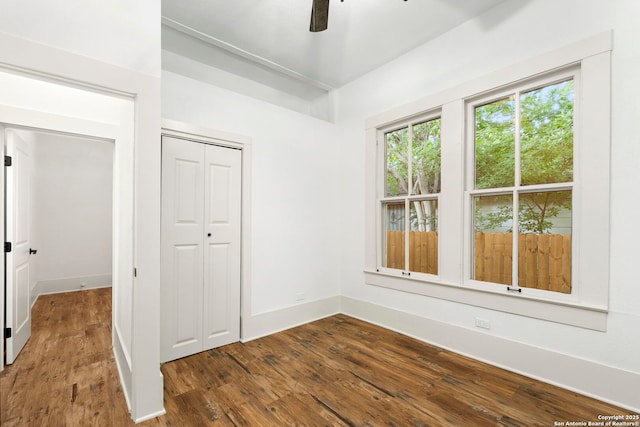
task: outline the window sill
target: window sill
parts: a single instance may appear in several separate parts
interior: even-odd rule
[[[386,273],[369,270],[365,270],[365,284],[383,287],[409,293],[421,295],[514,314],[564,324],[600,331],[606,331],[608,308],[583,304],[546,300],[529,296],[525,294],[513,294],[506,291],[471,288],[457,284],[433,280],[428,281]]]

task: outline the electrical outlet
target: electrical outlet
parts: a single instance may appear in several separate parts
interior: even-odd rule
[[[301,301],[305,299],[305,293],[303,292],[298,292],[300,293],[296,293],[296,301]]]
[[[475,318],[475,326],[479,328],[487,329],[487,330],[491,329],[491,322],[488,320],[479,318]]]

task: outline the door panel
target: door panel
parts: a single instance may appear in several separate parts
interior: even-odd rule
[[[204,301],[205,349],[213,348],[238,341],[240,333],[240,247],[241,213],[241,151],[217,146],[207,145],[205,155],[206,160],[205,217],[207,256],[204,265]]]
[[[202,268],[203,250],[204,215],[203,197],[204,185],[204,146],[183,141],[175,138],[162,137],[162,186],[161,297],[161,361],[173,360],[202,350],[202,294],[203,272]]]
[[[232,169],[228,166],[216,164],[209,164],[209,186],[210,190],[209,205],[209,215],[208,220],[209,224],[221,224],[228,225],[230,221],[230,188]]]
[[[12,329],[12,336],[6,340],[6,362],[11,365],[31,335],[30,278],[30,235],[29,231],[30,217],[30,186],[31,160],[29,144],[11,131],[7,129],[6,148],[7,155],[12,156],[12,166],[6,168],[7,178],[6,196],[7,200],[6,212],[7,232],[6,240],[13,243],[12,252],[6,254],[7,296],[6,302],[7,314],[7,327]]]
[[[175,280],[177,284],[172,291],[172,296],[177,310],[176,327],[177,327],[174,345],[183,346],[200,341],[201,329],[201,320],[194,314],[200,312],[201,297],[202,277],[200,273],[201,268],[201,260],[200,247],[196,245],[182,245],[174,247],[173,261],[175,266]]]
[[[208,308],[208,323],[205,327],[205,331],[207,335],[204,339],[214,342],[221,341],[226,342],[229,330],[232,329],[236,319],[230,319],[229,298],[228,292],[229,274],[229,259],[230,245],[226,244],[211,244],[207,246],[209,250],[207,262],[209,266],[209,275],[208,286],[211,290],[208,294],[208,300],[204,300]]]

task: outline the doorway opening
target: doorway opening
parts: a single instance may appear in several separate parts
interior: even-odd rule
[[[93,90],[37,78],[0,69],[0,127],[0,139],[5,139],[4,127],[15,130],[38,130],[60,135],[87,137],[96,143],[111,145],[112,177],[112,265],[111,269],[112,297],[111,337],[110,342],[118,373],[115,377],[122,384],[127,405],[131,410],[131,398],[133,370],[132,346],[133,342],[133,294],[134,224],[135,126],[135,103],[133,98],[119,94],[106,94],[98,90]],[[22,324],[30,312],[32,279],[23,277],[23,289],[30,290],[22,292],[19,304],[22,309],[22,317],[13,323]],[[0,332],[14,326],[4,322],[12,317],[4,309],[17,302],[5,300],[4,292],[0,292]],[[0,188],[3,192],[0,198],[0,212],[4,210],[4,174],[0,174]],[[1,355],[11,345],[0,339]],[[99,277],[84,278],[86,288],[92,280],[99,282]],[[42,284],[55,289],[60,283],[50,282]],[[4,234],[4,227],[0,227],[0,233],[5,242],[9,241]],[[32,255],[34,259],[43,254],[42,249]],[[0,356],[0,372],[4,367],[4,358]],[[30,249],[38,251],[36,247],[26,246],[27,254]],[[15,336],[13,330],[7,340],[12,340]],[[5,266],[1,263],[2,271],[1,278],[5,273]],[[4,150],[4,141],[0,141],[0,149]],[[83,279],[74,283],[81,287]],[[102,279],[106,280],[102,273],[97,273]],[[11,269],[7,265],[6,272],[10,273]]]
[[[113,162],[114,146],[113,141],[33,128],[7,127],[5,131],[5,153],[14,154],[10,165],[5,168],[5,234],[13,246],[12,252],[6,253],[5,322],[12,329],[5,343],[5,364],[12,364],[30,336],[31,310],[40,295],[110,287],[113,279]]]

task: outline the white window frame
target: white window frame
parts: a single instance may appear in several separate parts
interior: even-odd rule
[[[514,211],[517,195],[533,192],[552,190],[556,191],[571,190],[573,203],[580,205],[580,199],[583,195],[581,191],[574,191],[574,183],[580,182],[583,163],[574,161],[573,181],[564,183],[523,185],[519,184],[498,189],[491,188],[475,189],[475,134],[475,107],[487,104],[513,95],[517,99],[521,93],[538,88],[569,80],[574,81],[574,143],[573,150],[575,159],[580,157],[582,147],[579,131],[581,127],[580,118],[581,80],[580,66],[572,66],[548,73],[511,86],[504,90],[503,89],[466,100],[466,174],[465,207],[465,253],[467,254],[464,265],[465,271],[465,285],[472,288],[503,291],[506,285],[480,281],[472,279],[474,250],[473,231],[473,197],[484,195],[513,195]],[[530,296],[561,302],[579,303],[579,289],[572,288],[572,294],[566,294],[545,290],[518,286],[517,281],[518,273],[517,240],[518,218],[515,214],[513,226],[513,273],[514,283],[507,288],[517,292],[523,292]],[[520,182],[520,137],[518,133],[520,127],[516,126],[515,140],[516,144],[514,155],[515,181]],[[572,263],[572,283],[580,283],[580,269],[574,268],[577,264],[573,256]],[[572,223],[579,220],[581,213],[572,208]],[[580,234],[572,233],[572,248],[576,248]],[[516,119],[520,120],[519,113],[516,108]]]
[[[610,235],[610,184],[611,84],[612,32],[607,32],[512,66],[370,118],[366,120],[365,267],[365,280],[368,284],[550,321],[602,331],[606,330],[609,292]],[[574,124],[574,163],[572,237],[572,291],[570,295],[528,288],[521,293],[509,293],[506,286],[471,280],[471,200],[467,159],[470,142],[466,129],[469,104],[480,97],[538,78],[555,78],[555,73],[578,69],[574,86],[579,95],[574,106],[577,118]],[[426,116],[434,112],[441,112],[441,192],[438,197],[439,266],[437,275],[407,275],[396,269],[381,269],[381,200],[385,174],[379,172],[382,161],[378,141],[382,132],[418,116]],[[590,198],[597,197],[597,203],[589,203]]]
[[[400,270],[400,274],[407,277],[411,276],[420,280],[433,280],[438,275],[409,271],[409,244],[410,218],[407,214],[410,210],[410,203],[414,201],[435,200],[438,204],[438,218],[439,214],[440,193],[424,194],[411,194],[412,184],[411,180],[412,174],[411,162],[408,169],[409,187],[408,195],[386,196],[386,145],[385,134],[407,127],[409,136],[409,148],[408,157],[412,157],[413,126],[433,120],[441,118],[440,109],[415,117],[409,118],[377,130],[376,145],[376,157],[385,161],[377,162],[376,180],[378,199],[376,217],[376,223],[379,231],[377,235],[377,271],[388,274],[397,274]],[[384,203],[394,203],[405,202],[405,211],[404,228],[407,233],[405,237],[405,268],[399,270],[382,266],[384,253],[382,247],[384,240],[383,234],[385,225],[382,213]],[[440,263],[440,257],[438,257],[438,272]]]

